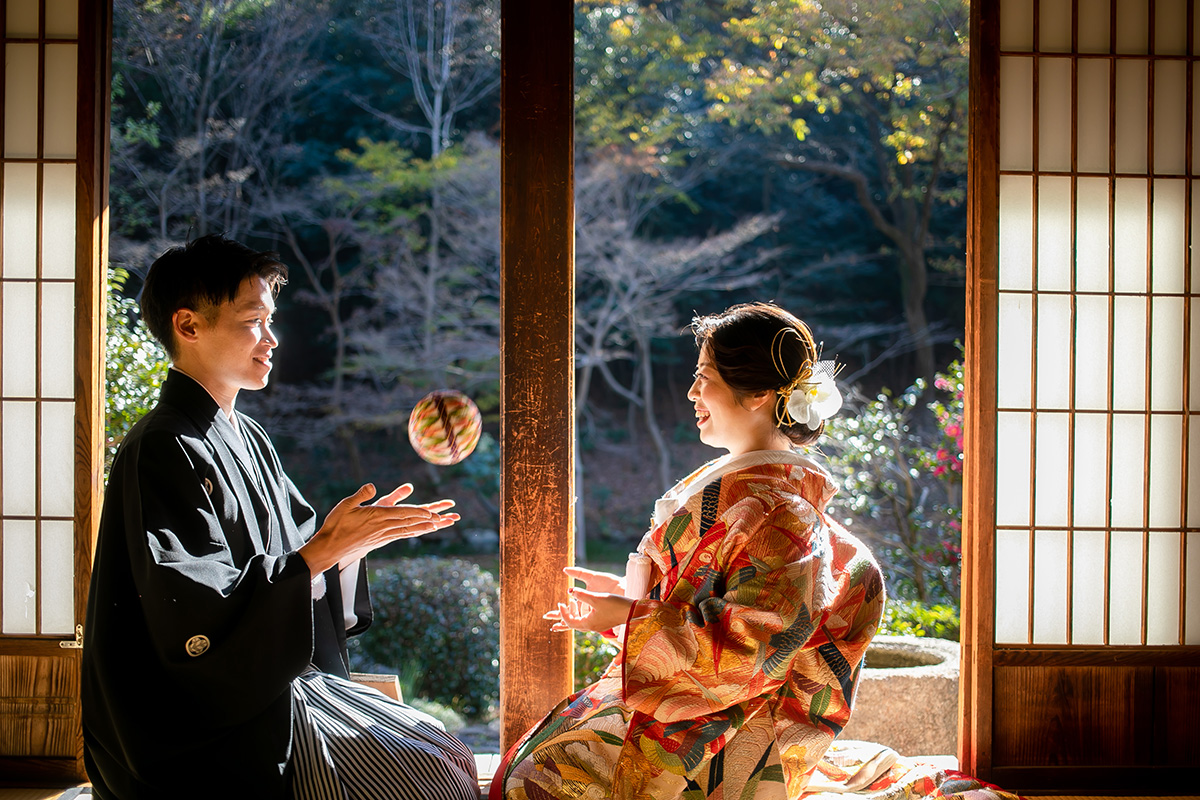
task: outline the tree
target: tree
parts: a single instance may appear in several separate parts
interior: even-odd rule
[[[136,152],[126,149],[120,164],[152,212],[144,235],[165,242],[220,230],[238,239],[248,233],[250,202],[256,184],[275,180],[279,166],[297,154],[285,146],[295,103],[321,69],[306,56],[328,20],[328,9],[323,0],[300,0],[284,3],[261,0],[115,0],[114,72],[125,89],[125,106],[113,113],[119,127],[145,110],[158,128],[155,140],[144,139]]]
[[[751,215],[727,231],[706,237],[651,240],[638,234],[639,223],[664,194],[657,190],[655,160],[616,157],[610,156],[577,168],[576,293],[576,342],[578,377],[576,392],[576,422],[586,419],[592,377],[598,372],[610,389],[640,411],[657,457],[659,482],[665,491],[674,481],[669,447],[660,430],[655,405],[655,375],[652,343],[656,338],[676,336],[681,324],[675,305],[686,294],[708,290],[733,291],[761,280],[763,267],[778,253],[772,250],[747,255],[744,247],[771,229],[779,221],[779,216]],[[623,384],[610,367],[620,360],[631,364],[629,384]],[[577,554],[585,553],[585,528],[582,515],[577,515]],[[582,494],[584,475],[577,446],[576,489]]]
[[[916,348],[918,374],[931,381],[936,367],[925,306],[935,207],[961,203],[965,193],[968,5],[966,0],[923,0],[875,6],[851,0],[776,0],[734,3],[736,13],[725,23],[731,38],[721,66],[707,80],[712,116],[775,135],[777,162],[788,168],[808,171],[849,183],[871,223],[896,249],[905,318]],[[849,132],[863,135],[833,138],[822,135],[829,115],[850,116]]]

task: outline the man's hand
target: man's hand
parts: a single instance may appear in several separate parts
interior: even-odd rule
[[[314,578],[338,563],[348,563],[392,541],[419,536],[447,527],[460,519],[457,514],[443,513],[455,504],[449,499],[418,505],[403,505],[399,502],[408,497],[414,489],[410,483],[402,485],[373,504],[367,505],[375,494],[374,485],[366,484],[355,493],[339,502],[327,516],[321,528],[299,551]]]

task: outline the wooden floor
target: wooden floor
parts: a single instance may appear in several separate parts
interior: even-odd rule
[[[81,786],[64,790],[60,788],[56,789],[0,788],[0,800],[71,800],[78,798],[85,800],[91,797],[90,784],[82,784]],[[501,759],[500,754],[474,754],[479,781],[485,795]]]

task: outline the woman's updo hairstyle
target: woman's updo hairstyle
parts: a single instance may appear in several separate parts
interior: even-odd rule
[[[694,318],[690,326],[698,348],[703,352],[707,348],[716,370],[739,402],[751,395],[766,391],[775,392],[775,419],[787,421],[778,427],[794,444],[803,446],[815,443],[823,431],[823,421],[815,430],[793,422],[786,408],[787,398],[778,392],[791,384],[806,363],[811,367],[818,361],[818,349],[808,325],[775,304],[758,302],[735,305],[718,314]]]

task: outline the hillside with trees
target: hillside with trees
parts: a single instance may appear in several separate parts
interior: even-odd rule
[[[680,334],[692,317],[747,300],[774,300],[809,322],[857,399],[824,448],[849,485],[838,511],[893,565],[894,592],[926,602],[957,599],[957,478],[961,464],[961,373],[953,366],[963,325],[968,10],[965,0],[870,4],[847,0],[597,1],[576,3],[577,387],[579,554],[593,561],[619,561],[642,534],[653,499],[675,478],[716,453],[696,442],[692,409],[684,396],[696,361],[691,338]],[[129,274],[120,291],[133,297],[148,264],[165,248],[216,231],[280,253],[292,272],[276,314],[281,343],[270,388],[241,401],[274,435],[292,476],[319,509],[368,481],[414,480],[420,496],[455,496],[464,522],[425,551],[473,552],[495,546],[498,471],[500,38],[498,0],[115,0],[111,205],[113,264]],[[425,466],[411,451],[404,426],[415,400],[434,388],[456,388],[476,399],[489,431],[476,454],[453,468]],[[118,340],[136,315],[127,302],[116,319]]]

